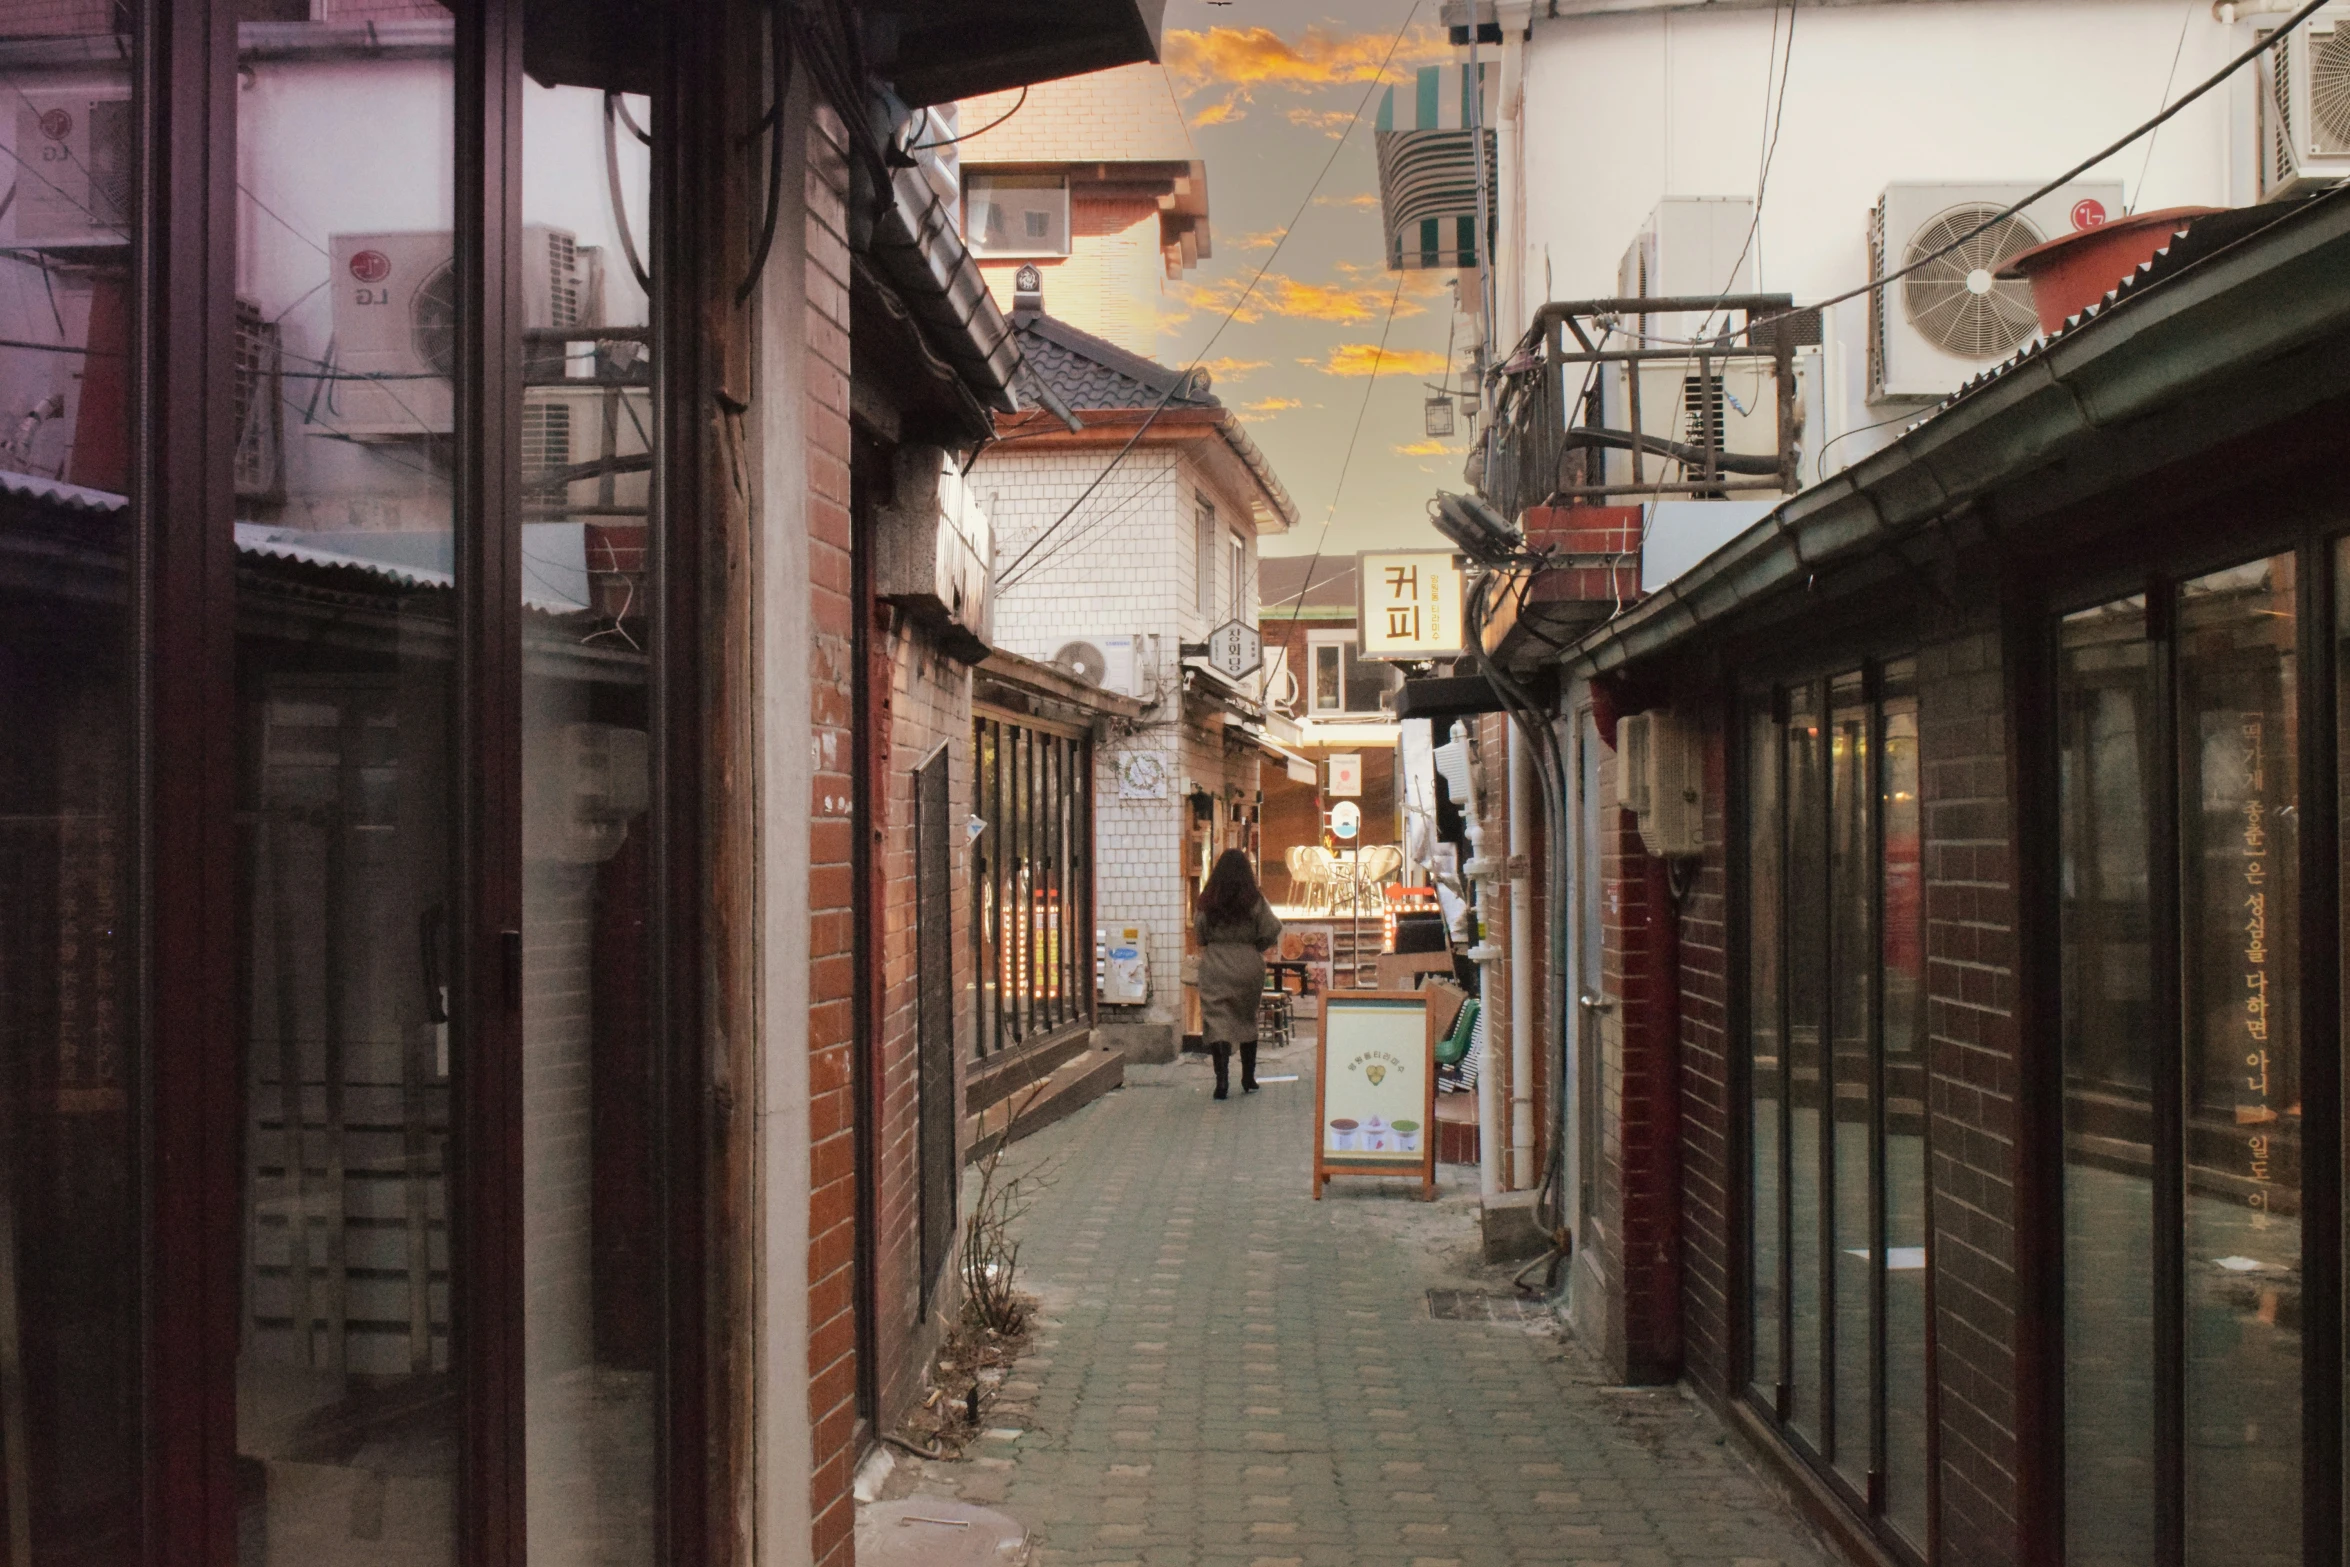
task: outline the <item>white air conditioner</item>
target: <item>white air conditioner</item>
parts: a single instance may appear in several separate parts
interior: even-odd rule
[[[590,383],[527,387],[522,413],[523,480],[528,508],[539,515],[570,515],[573,508],[598,508],[586,515],[610,517],[617,511],[645,508],[649,493],[649,432],[652,421],[649,389]],[[567,469],[581,476],[567,480],[561,477]]]
[[[1753,201],[1747,197],[1672,197],[1659,201],[1624,254],[1619,267],[1619,297],[1718,297],[1726,293],[1751,293],[1754,276]],[[1694,335],[1706,324],[1703,311],[1646,316],[1640,329],[1653,336],[1678,339]]]
[[[2020,252],[2123,214],[2123,186],[2118,182],[2082,182],[2066,186],[1965,240],[1955,249],[1875,292],[1870,303],[1870,400],[1947,397],[1976,374],[2006,359],[2039,334],[2038,320],[2028,283],[1997,280],[1995,274]],[[1942,249],[2032,193],[2032,183],[1904,183],[1887,186],[1871,218],[1868,239],[1872,278],[1882,278]]]
[[[1634,813],[1643,845],[1651,855],[1661,858],[1692,858],[1703,853],[1703,773],[1701,748],[1696,730],[1667,711],[1653,711],[1617,720],[1619,792],[1621,806]]]
[[[130,236],[135,138],[128,87],[65,91],[24,89],[17,94],[12,243],[17,248],[47,250],[126,245]]]
[[[2350,4],[2326,6],[2274,46],[2262,59],[2259,101],[2262,158],[2261,189],[2264,200],[2282,198],[2338,183],[2350,175]]]
[[[1604,366],[1601,424],[1617,429],[1701,449],[1710,435],[1723,452],[1742,459],[1740,469],[1775,461],[1780,444],[1776,377],[1770,359],[1699,362],[1693,357]],[[1802,483],[1817,478],[1803,454],[1816,448],[1822,426],[1820,348],[1805,345],[1794,350],[1795,388],[1792,429]],[[1644,482],[1698,483],[1703,466],[1654,452],[1642,454],[1638,474]],[[1609,448],[1602,455],[1605,481],[1627,487],[1635,482],[1632,453]],[[1772,475],[1721,469],[1716,476],[1745,485],[1771,481]],[[1635,372],[1640,396],[1637,422],[1633,415],[1631,394]]]
[[[453,378],[458,342],[457,291],[450,231],[332,234],[328,241],[333,300],[333,380],[314,420],[339,434],[386,439],[447,434],[453,427]],[[595,326],[600,315],[594,251],[581,249],[570,231],[531,224],[524,229],[524,320],[528,327],[561,328]],[[592,357],[568,358],[558,346],[552,356],[580,375],[593,375]]]
[[[1094,638],[1074,639],[1058,647],[1051,662],[1086,683],[1124,696],[1144,696],[1148,675],[1147,639],[1137,634]]]

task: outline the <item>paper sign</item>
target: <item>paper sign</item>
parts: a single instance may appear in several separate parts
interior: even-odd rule
[[[1316,1120],[1315,1195],[1331,1177],[1353,1174],[1420,1177],[1424,1197],[1434,1194],[1434,1056],[1425,996],[1417,992],[1376,991],[1326,994],[1319,1033],[1318,1104]]]
[[[1341,798],[1359,797],[1362,792],[1362,759],[1360,753],[1332,755],[1328,761],[1329,778],[1327,791],[1331,796]]]
[[[1440,552],[1368,553],[1358,556],[1360,657],[1375,660],[1414,660],[1453,657],[1462,651],[1462,577],[1454,556]]]

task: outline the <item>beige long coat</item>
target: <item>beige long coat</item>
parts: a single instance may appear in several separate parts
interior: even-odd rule
[[[1263,954],[1278,942],[1283,925],[1261,898],[1247,922],[1211,921],[1203,915],[1196,923],[1201,952],[1197,969],[1204,1044],[1239,1044],[1256,1042],[1258,1007],[1266,972]]]

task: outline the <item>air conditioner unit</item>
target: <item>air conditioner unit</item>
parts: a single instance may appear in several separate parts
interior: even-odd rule
[[[1634,813],[1644,848],[1658,858],[1690,858],[1703,853],[1703,755],[1695,729],[1669,712],[1653,711],[1617,720],[1619,795],[1621,807]]]
[[[1777,458],[1779,443],[1777,388],[1772,362],[1766,358],[1701,363],[1694,357],[1605,366],[1600,422],[1628,432],[1634,428],[1631,393],[1635,373],[1639,392],[1638,431],[1647,437],[1702,448],[1710,436],[1724,453],[1753,460],[1736,465],[1743,470]],[[1822,425],[1820,348],[1806,345],[1795,350],[1794,440],[1804,481],[1816,477],[1801,461],[1803,452],[1815,448]],[[1640,458],[1640,478],[1649,482],[1697,482],[1702,467],[1651,451]],[[1604,481],[1628,487],[1634,483],[1633,457],[1629,451],[1609,449],[1602,454]],[[1717,467],[1717,475],[1750,484],[1769,475]]]
[[[988,517],[965,482],[953,454],[932,446],[906,445],[895,453],[893,502],[876,514],[874,574],[876,596],[901,607],[939,632],[949,653],[974,661],[985,657],[992,624],[993,539]]]
[[[1946,397],[1979,372],[2006,359],[2038,334],[2038,320],[2028,283],[1995,279],[2010,258],[2047,241],[2101,225],[2124,210],[2120,182],[2083,182],[2064,186],[1872,294],[1869,350],[1870,400]],[[1887,186],[1871,216],[1868,239],[1872,279],[1881,279],[1948,246],[2032,193],[2030,183],[1904,183]]]
[[[522,412],[523,479],[527,506],[540,515],[569,515],[573,508],[598,508],[588,515],[609,516],[618,511],[643,508],[648,504],[650,455],[646,436],[652,424],[647,389],[583,383],[527,387]]]
[[[331,357],[334,376],[313,420],[343,435],[378,439],[447,434],[453,427],[453,378],[458,342],[458,307],[452,236],[448,231],[334,234],[328,238],[334,341]],[[525,325],[544,329],[597,325],[598,307],[594,251],[581,249],[570,231],[530,224],[523,232]],[[582,375],[593,375],[593,361],[583,355],[574,367]]]
[[[1140,696],[1147,694],[1143,688],[1147,680],[1148,656],[1146,638],[1138,634],[1069,640],[1054,653],[1052,663],[1087,683],[1121,695]]]
[[[2350,4],[2326,6],[2263,55],[2260,100],[2263,199],[2279,199],[2340,182],[2350,175]]]
[[[18,93],[14,152],[16,197],[10,207],[14,248],[65,250],[128,245],[131,224],[135,137],[128,87],[68,91],[25,89]]]
[[[1753,291],[1754,259],[1751,237],[1755,207],[1750,197],[1673,197],[1659,201],[1626,251],[1619,266],[1619,297],[1709,297]],[[1695,335],[1706,322],[1703,311],[1645,316],[1641,329],[1653,336],[1678,339]]]

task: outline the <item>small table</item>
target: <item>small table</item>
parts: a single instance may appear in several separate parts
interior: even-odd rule
[[[1267,960],[1266,969],[1273,989],[1285,993],[1304,995],[1312,993],[1312,964],[1302,960]],[[1288,982],[1292,977],[1297,981],[1293,993]]]

